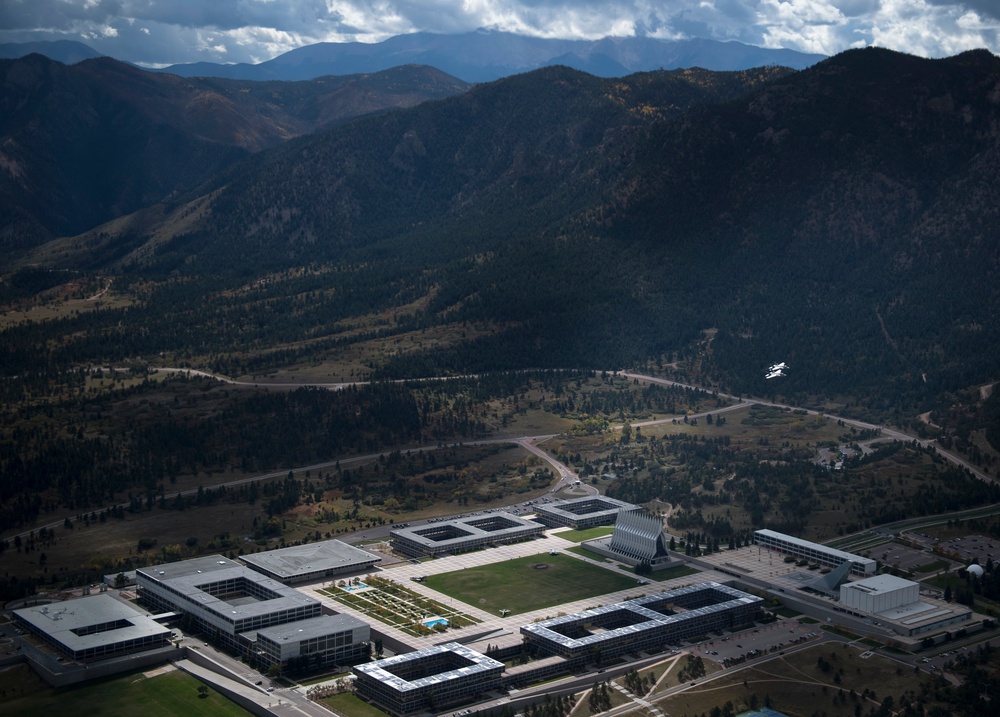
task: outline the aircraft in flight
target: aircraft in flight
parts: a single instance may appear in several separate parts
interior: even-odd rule
[[[788,364],[782,362],[770,366],[769,369],[770,372],[779,371],[790,368]]]
[[[783,371],[779,369],[775,369],[766,374],[765,379],[771,379],[780,377],[784,377],[786,375]]]

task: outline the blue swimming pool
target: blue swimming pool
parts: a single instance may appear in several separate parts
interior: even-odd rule
[[[439,625],[448,626],[449,622],[446,618],[435,618],[428,620],[422,621],[422,624],[429,628],[433,628]]]

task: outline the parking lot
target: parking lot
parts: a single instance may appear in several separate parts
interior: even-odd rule
[[[1000,551],[1000,540],[980,535],[969,535],[941,542],[937,545],[948,553],[959,556],[964,565],[968,565],[975,560],[984,566],[989,559],[996,561]]]
[[[697,653],[706,659],[711,659],[723,665],[734,664],[743,660],[782,652],[791,647],[820,639],[823,635],[818,625],[801,623],[794,619],[780,619],[774,623],[741,631],[698,643],[696,647]]]

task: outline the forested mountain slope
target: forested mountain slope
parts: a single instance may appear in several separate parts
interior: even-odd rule
[[[317,361],[358,339],[361,324],[372,338],[450,327],[448,341],[418,341],[367,362],[376,376],[437,375],[516,367],[566,366],[608,368],[677,361],[679,370],[737,391],[780,392],[799,402],[845,395],[882,415],[919,406],[949,391],[996,378],[1000,307],[997,158],[1000,121],[1000,60],[985,51],[930,61],[878,49],[846,52],[799,73],[772,68],[737,73],[659,72],[606,81],[559,66],[498,81],[452,98],[370,118],[292,141],[235,164],[198,192],[164,206],[156,224],[118,236],[108,227],[102,241],[127,246],[103,267],[138,298],[125,313],[80,317],[57,329],[75,338],[48,351],[54,363],[146,357],[173,350],[233,375],[254,373],[308,358]],[[51,327],[8,332],[9,365],[26,366]],[[60,255],[61,266],[95,266],[84,236]],[[795,368],[781,384],[764,381],[762,368],[781,359]],[[104,326],[117,340],[92,339]]]
[[[314,81],[261,83],[212,79],[184,79],[172,75],[147,72],[105,57],[66,66],[35,54],[22,59],[0,61],[0,204],[5,220],[0,231],[0,252],[29,247],[56,236],[77,233],[195,187],[248,154],[341,121],[390,108],[403,107],[465,91],[467,84],[427,67],[401,67],[377,75],[322,78]]]

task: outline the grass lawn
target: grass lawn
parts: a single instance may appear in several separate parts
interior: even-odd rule
[[[319,700],[338,714],[354,717],[385,717],[387,713],[357,697],[351,692],[345,692]]]
[[[786,714],[800,716],[823,713],[831,717],[853,717],[858,706],[863,715],[878,709],[880,701],[890,695],[898,705],[901,695],[912,690],[920,692],[920,683],[933,683],[934,678],[924,673],[919,673],[879,654],[862,660],[858,649],[832,645],[823,645],[757,665],[750,663],[744,668],[717,680],[713,680],[697,687],[658,701],[657,705],[663,712],[675,715],[700,714],[731,700],[737,713],[749,707],[751,701],[763,706],[769,700],[773,708]],[[820,657],[826,660],[828,671],[824,672],[817,664]],[[867,691],[874,691],[874,696],[861,696]],[[853,688],[856,697],[848,695]]]
[[[661,581],[698,574],[703,571],[686,565],[680,565],[671,568],[655,571],[649,577],[654,580]]]
[[[506,609],[517,614],[635,587],[635,578],[564,555],[539,554],[468,569],[428,576],[423,584],[462,602],[491,611]]]
[[[949,562],[944,560],[937,560],[914,568],[913,571],[917,573],[924,573],[942,570],[949,566]]]
[[[587,529],[563,531],[556,534],[557,537],[569,541],[578,543],[609,535],[613,532],[613,525],[606,525],[604,526],[596,526]]]
[[[146,678],[142,673],[134,673],[81,686],[57,690],[47,687],[26,665],[0,673],[0,688],[5,696],[0,698],[0,714],[15,714],[21,717],[50,717],[54,715],[86,714],[90,717],[200,717],[246,717],[251,714],[210,688],[205,698],[200,698],[198,689],[203,683],[178,669]]]

